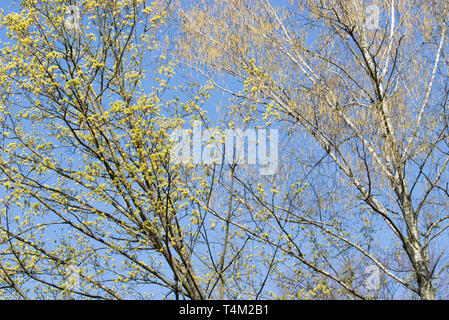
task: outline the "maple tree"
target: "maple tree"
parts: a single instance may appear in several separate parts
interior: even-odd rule
[[[194,251],[197,242],[196,229],[188,214],[181,214],[181,200],[194,204],[187,181],[180,169],[170,163],[169,132],[195,115],[200,106],[190,95],[206,96],[208,89],[178,86],[172,89],[169,82],[173,75],[173,64],[163,56],[164,32],[169,9],[165,1],[90,1],[79,2],[77,16],[67,17],[70,8],[65,1],[23,1],[21,11],[5,14],[1,17],[2,26],[7,30],[9,41],[1,44],[1,123],[3,132],[0,163],[2,188],[1,259],[2,279],[7,285],[1,289],[3,297],[59,298],[70,297],[99,298],[150,297],[156,286],[160,297],[165,294],[204,300],[206,293],[193,266]],[[164,96],[167,90],[178,91],[183,98]],[[79,31],[73,28],[78,21]]]

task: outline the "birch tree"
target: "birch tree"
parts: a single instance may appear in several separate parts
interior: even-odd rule
[[[448,114],[447,1],[384,0],[380,1],[314,1],[225,0],[221,1],[196,1],[190,4],[179,3],[178,14],[183,24],[176,56],[229,97],[229,120],[254,126],[283,128],[281,165],[276,175],[268,179],[246,174],[238,177],[232,197],[244,208],[250,224],[231,222],[244,233],[282,254],[273,267],[269,279],[279,280],[285,297],[357,298],[447,298],[446,285],[448,258],[446,250],[449,212],[448,207]],[[370,266],[379,269],[379,287],[366,288]],[[227,219],[219,211],[215,216]]]

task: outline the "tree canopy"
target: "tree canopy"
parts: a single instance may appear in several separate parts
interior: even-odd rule
[[[260,0],[184,1],[153,0],[101,1],[23,0],[19,8],[0,14],[0,128],[0,298],[93,299],[155,298],[160,299],[447,299],[449,203],[448,86],[448,7],[445,1],[379,0],[281,1]]]

